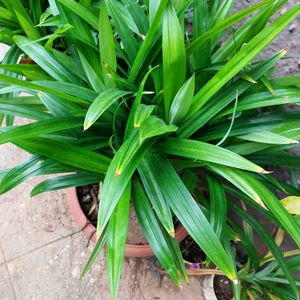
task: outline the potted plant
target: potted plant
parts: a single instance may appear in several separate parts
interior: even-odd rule
[[[235,222],[234,226],[237,237],[232,236],[230,250],[238,269],[239,286],[233,288],[238,288],[237,297],[244,299],[295,299],[294,292],[290,289],[290,285],[289,281],[284,273],[283,269],[287,267],[290,272],[290,279],[295,281],[299,287],[299,278],[300,262],[299,257],[300,251],[289,242],[285,242],[285,231],[272,223],[274,229],[268,230],[261,224],[266,224],[270,220],[270,216],[262,211],[255,214],[254,216],[246,212],[235,203],[230,203],[229,208],[234,210],[236,215],[231,217],[237,221],[240,218],[239,222]],[[212,266],[210,260],[196,244],[188,236],[181,245],[183,257],[187,262],[187,271],[189,276],[204,276],[203,287],[203,291],[204,299],[210,300],[217,299],[228,300],[233,298],[234,293],[231,282],[217,269]],[[299,207],[299,197],[286,197],[280,201],[283,205],[291,214],[295,215],[295,219],[299,223],[300,210]],[[242,207],[245,207],[244,197],[239,193],[235,193],[235,198],[242,200]],[[284,249],[281,254],[280,249]],[[273,249],[272,252],[267,249]]]
[[[254,59],[300,12],[300,4],[296,5],[271,22],[271,18],[288,0],[266,0],[231,15],[233,1],[128,0],[81,1],[69,0],[33,1],[1,0],[0,21],[1,26],[0,39],[11,47],[1,65],[0,81],[1,85],[0,112],[7,126],[1,128],[0,143],[11,142],[32,154],[31,158],[12,169],[1,171],[1,194],[32,176],[44,174],[64,174],[42,182],[32,192],[33,196],[46,191],[100,183],[97,225],[97,242],[83,274],[89,269],[102,249],[106,245],[108,281],[113,297],[116,297],[122,266],[127,234],[129,207],[131,201],[145,236],[158,260],[177,285],[188,279],[178,242],[174,238],[175,222],[179,221],[213,264],[234,283],[235,298],[240,297],[239,281],[240,273],[231,252],[230,242],[240,233],[226,211],[232,204],[227,195],[237,192],[247,205],[265,214],[300,246],[299,226],[294,218],[277,199],[275,192],[279,190],[290,196],[297,196],[298,189],[275,178],[271,173],[274,166],[280,165],[292,170],[293,178],[298,167],[299,157],[289,151],[298,146],[300,112],[283,110],[285,103],[300,103],[299,77],[271,77],[277,62],[284,57],[287,48],[264,59]],[[283,254],[272,244],[268,244],[270,249],[297,299],[297,284],[290,275],[290,267],[281,259]],[[34,121],[24,126],[14,126],[13,119],[17,115]],[[234,33],[230,29],[244,19],[244,23]],[[237,206],[246,217],[250,215],[244,206]],[[18,64],[21,57],[31,64]]]

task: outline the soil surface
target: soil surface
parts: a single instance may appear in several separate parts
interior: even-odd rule
[[[218,300],[231,300],[233,297],[233,293],[230,280],[224,276],[222,276],[216,275],[214,278],[214,288],[216,296]]]
[[[185,260],[191,263],[195,263],[200,264],[204,263],[206,259],[206,255],[205,254],[201,249],[194,241],[190,236],[188,236],[181,242],[180,247],[184,260]]]
[[[184,260],[188,261],[190,264],[190,268],[206,268],[205,264],[206,260],[206,255],[190,236],[189,236],[183,240],[180,246]],[[217,275],[214,278],[214,289],[218,300],[231,300],[233,297],[233,293],[230,280],[226,277]]]
[[[96,227],[97,223],[97,220],[99,204],[98,199],[99,187],[98,183],[93,185],[89,185],[77,188],[77,193],[80,204],[82,209],[84,213],[87,217],[90,222]],[[137,216],[136,216],[134,208],[132,204],[130,204],[129,219],[128,231],[127,244],[140,245],[148,244],[148,243],[138,222]]]

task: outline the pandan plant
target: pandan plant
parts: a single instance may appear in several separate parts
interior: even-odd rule
[[[116,297],[123,261],[130,201],[132,202],[145,236],[162,266],[177,285],[188,279],[179,246],[174,237],[174,218],[178,219],[207,256],[210,262],[232,281],[236,299],[246,299],[241,283],[245,281],[244,266],[236,262],[232,246],[240,241],[250,249],[245,264],[248,268],[246,273],[255,274],[259,271],[259,256],[255,256],[252,232],[257,232],[266,244],[276,262],[278,281],[264,281],[263,292],[270,298],[288,286],[290,299],[299,299],[299,281],[295,281],[291,264],[283,258],[283,254],[269,232],[251,214],[256,211],[294,240],[296,247],[300,247],[299,220],[279,199],[292,196],[292,206],[299,205],[299,189],[295,179],[300,166],[299,157],[293,149],[297,148],[300,130],[300,112],[296,109],[285,109],[287,103],[299,104],[300,100],[300,78],[296,76],[273,77],[276,64],[286,55],[286,48],[266,58],[257,57],[300,12],[300,3],[278,16],[277,12],[286,4],[288,0],[265,0],[233,13],[234,0],[98,0],[0,0],[0,41],[11,46],[0,67],[0,107],[2,126],[0,136],[0,144],[10,142],[32,154],[31,158],[9,170],[2,170],[0,192],[5,193],[31,176],[49,174],[63,174],[43,182],[33,189],[32,196],[48,191],[102,182],[99,196],[98,241],[83,273],[89,269],[105,244],[106,247],[108,281],[112,295]],[[273,170],[284,167],[292,181],[279,180]],[[237,212],[243,220],[245,226],[241,226],[226,213],[230,210]],[[15,115],[34,121],[22,126],[14,125]],[[235,196],[239,201],[232,200],[231,195]]]

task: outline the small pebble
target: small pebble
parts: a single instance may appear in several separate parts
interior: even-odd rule
[[[296,26],[293,22],[289,27],[289,29],[288,29],[290,33],[293,33],[295,31],[296,27]]]
[[[91,202],[91,196],[89,195],[87,195],[82,198],[82,202],[87,203]]]

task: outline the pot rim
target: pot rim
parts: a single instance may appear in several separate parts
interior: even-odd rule
[[[67,189],[67,199],[69,207],[74,219],[77,224],[82,230],[84,234],[90,238],[90,240],[96,243],[97,237],[96,232],[96,228],[89,222],[80,205],[75,186],[72,188]],[[145,245],[138,245],[126,244],[124,254],[127,257],[147,257],[154,256],[154,252],[149,244]],[[185,239],[188,234],[186,230],[180,223],[175,230],[175,237],[179,243]]]
[[[204,277],[203,284],[203,295],[205,300],[217,300],[216,293],[215,295],[214,282],[215,274],[211,275],[207,275]]]

